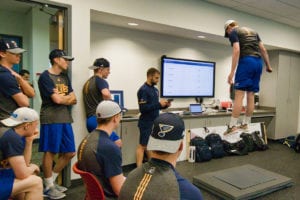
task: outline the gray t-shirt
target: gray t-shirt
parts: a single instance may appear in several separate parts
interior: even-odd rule
[[[257,32],[247,27],[237,27],[230,33],[229,38],[229,39],[232,45],[236,42],[239,42],[240,48],[240,57],[247,56],[252,56],[261,57],[261,54],[259,50],[259,43],[261,40]]]
[[[70,111],[70,106],[67,105],[57,104],[52,100],[51,96],[54,92],[53,89],[57,89],[60,94],[67,95],[73,91],[70,81],[67,75],[63,73],[62,73],[58,75],[52,74],[47,70],[41,74],[38,83],[40,94],[42,100],[42,104],[40,114],[40,120],[41,124],[64,123],[72,123],[73,121]]]

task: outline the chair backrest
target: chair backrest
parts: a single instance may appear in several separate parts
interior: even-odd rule
[[[91,173],[78,169],[77,165],[77,161],[73,166],[73,169],[74,173],[79,174],[83,180],[86,189],[86,193],[85,200],[104,200],[105,198],[105,196],[102,187],[99,182],[95,175],[94,175]]]

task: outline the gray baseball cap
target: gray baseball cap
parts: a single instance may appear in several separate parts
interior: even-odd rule
[[[101,102],[97,105],[96,114],[97,118],[101,118],[103,119],[111,117],[117,114],[122,112],[122,110],[120,106],[115,102],[111,100],[105,100]]]

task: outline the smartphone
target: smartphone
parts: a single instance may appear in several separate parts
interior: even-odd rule
[[[168,102],[171,102],[175,99],[167,99]]]

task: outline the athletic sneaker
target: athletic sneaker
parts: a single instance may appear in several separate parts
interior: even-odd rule
[[[59,191],[54,187],[56,186],[53,186],[51,187],[47,190],[44,190],[44,192],[43,196],[46,197],[47,197],[51,199],[61,199],[65,197],[67,195]]]
[[[55,189],[59,191],[59,192],[63,192],[62,193],[67,191],[69,189],[63,186],[61,186],[55,183],[54,185]]]
[[[226,135],[234,133],[237,129],[238,130],[239,129],[235,126],[231,127],[228,126],[227,130],[222,134],[225,135]]]
[[[241,124],[238,128],[240,129],[247,130],[248,130],[248,124]]]

